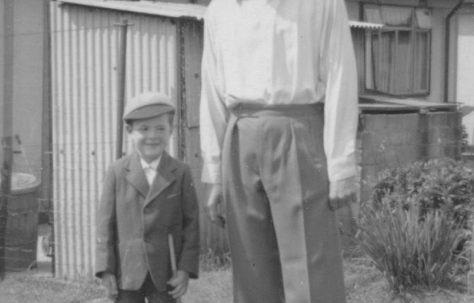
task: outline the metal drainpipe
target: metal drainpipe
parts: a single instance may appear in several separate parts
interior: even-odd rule
[[[13,86],[14,80],[14,64],[15,52],[14,44],[15,40],[14,36],[15,32],[14,26],[15,20],[14,18],[15,8],[14,0],[4,0],[4,12],[2,23],[3,21],[4,30],[2,39],[4,44],[3,61],[3,73],[4,81],[2,97],[0,110],[4,112],[0,114],[3,128],[1,136],[1,147],[3,150],[3,155],[1,155],[0,174],[1,174],[0,189],[0,281],[5,278],[6,268],[6,263],[5,259],[6,253],[6,243],[8,212],[8,205],[11,199],[11,184],[13,153],[12,149],[13,123],[13,100],[14,90]]]
[[[52,85],[51,76],[51,39],[50,22],[51,18],[50,11],[50,0],[43,0],[43,27],[44,31],[43,40],[43,81],[42,102],[43,106],[42,111],[42,139],[41,178],[40,197],[42,202],[46,209],[42,209],[43,211],[47,210],[48,222],[51,229],[49,240],[48,254],[51,254],[51,273],[55,274],[54,233],[54,222],[55,218],[52,196],[53,173],[52,134],[52,119],[51,89]]]
[[[444,72],[445,70],[444,87],[444,102],[448,102],[449,79],[448,75],[449,71],[450,49],[450,22],[452,17],[464,3],[466,1],[464,0],[460,0],[456,6],[449,12],[445,20],[445,38],[446,36],[445,43],[445,65]]]

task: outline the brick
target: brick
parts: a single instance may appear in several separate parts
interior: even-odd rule
[[[376,165],[368,165],[362,167],[361,176],[361,186],[369,186],[371,187],[375,185],[378,181],[379,180],[382,173],[389,168],[388,166]]]
[[[447,114],[445,113],[430,113],[426,116],[428,116],[428,122],[431,128],[432,125],[443,126],[447,125]]]
[[[460,144],[456,143],[452,143],[454,144],[448,144],[444,146],[444,157],[449,157],[453,158],[458,159],[461,157],[461,148]]]
[[[447,117],[447,121],[446,126],[450,128],[460,128],[461,126],[461,116],[457,113],[453,114],[451,114]]]
[[[429,159],[434,158],[441,158],[445,156],[444,147],[443,145],[439,144],[429,144],[428,147],[428,153],[427,155]]]
[[[378,120],[379,115],[370,115],[364,114],[363,116],[362,114],[362,119],[363,123],[364,123],[362,127],[363,131],[364,132],[368,130],[376,129],[377,126],[381,124],[380,123],[379,118]]]
[[[417,160],[444,157],[456,157],[459,153],[460,128],[458,126],[460,115],[456,113],[439,112],[421,115],[417,113],[409,114],[364,114],[361,118],[364,124],[358,135],[358,146],[359,150],[358,161],[361,166],[361,195],[366,196],[370,194],[370,188],[375,182],[379,173],[388,168],[404,166]]]

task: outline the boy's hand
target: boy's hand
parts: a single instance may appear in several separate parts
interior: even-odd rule
[[[104,273],[102,276],[101,281],[102,279],[102,285],[106,288],[107,296],[114,299],[117,298],[118,294],[116,279],[115,275],[108,273]]]
[[[167,283],[169,285],[174,289],[168,292],[174,299],[177,299],[185,294],[187,290],[189,279],[189,275],[187,272],[180,270],[179,269],[176,273]]]
[[[223,193],[222,185],[220,184],[212,184],[206,207],[206,210],[208,217],[212,223],[216,224],[221,227],[224,227],[225,223],[225,219],[219,211],[219,204],[221,204]]]

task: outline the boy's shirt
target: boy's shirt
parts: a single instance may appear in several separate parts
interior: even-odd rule
[[[158,167],[161,159],[161,154],[158,158],[149,163],[147,163],[144,159],[140,157],[140,162],[143,169],[149,185],[151,186],[156,176]]]

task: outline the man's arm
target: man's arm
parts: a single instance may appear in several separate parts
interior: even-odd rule
[[[330,204],[332,208],[338,208],[355,197],[356,165],[355,153],[356,149],[356,139],[358,116],[358,110],[357,73],[354,52],[347,14],[343,0],[329,0],[328,5],[328,13],[324,43],[323,58],[326,84],[324,144],[328,163],[328,170],[330,185]]]
[[[201,147],[203,162],[202,182],[212,184],[221,183],[221,150],[228,118],[228,110],[223,102],[222,89],[222,73],[220,72],[219,57],[216,45],[215,28],[212,7],[210,7],[205,18],[204,31],[204,44],[202,62],[202,83],[200,105],[200,125]]]
[[[217,223],[220,216],[219,211],[219,205],[222,199],[221,152],[228,116],[228,111],[222,100],[223,100],[221,89],[222,83],[222,75],[220,71],[216,46],[217,41],[214,32],[215,27],[212,6],[209,6],[205,20],[204,31],[204,45],[202,63],[202,82],[200,112],[200,124],[201,146],[203,161],[203,166],[202,181],[205,183],[210,183],[211,187],[206,206],[206,212],[211,221]]]

